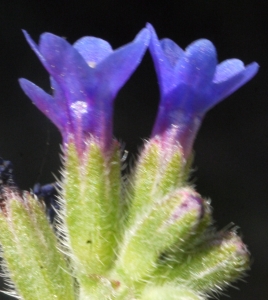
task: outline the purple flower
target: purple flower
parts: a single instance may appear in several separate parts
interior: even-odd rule
[[[64,144],[72,139],[75,143],[79,154],[82,154],[85,142],[89,136],[93,136],[99,140],[104,150],[108,150],[112,140],[112,123],[113,101],[118,91],[125,83],[137,67],[149,43],[150,35],[148,29],[142,29],[132,42],[114,51],[106,41],[95,37],[84,37],[80,39],[72,46],[64,39],[50,33],[45,33],[41,35],[39,45],[36,44],[24,30],[24,34],[28,42],[50,75],[51,86],[53,91],[53,96],[49,95],[40,88],[31,82],[25,79],[20,79],[19,81],[22,88],[26,94],[33,102],[58,128],[62,135]]]
[[[211,42],[205,39],[197,40],[187,47],[185,51],[182,49],[170,39],[163,39],[159,41],[153,27],[149,23],[147,26],[151,33],[151,39],[149,47],[154,63],[160,87],[160,91],[161,97],[158,114],[152,134],[153,137],[160,137],[163,142],[172,142],[177,141],[182,148],[183,154],[187,158],[191,151],[194,140],[203,118],[206,112],[222,100],[231,94],[248,81],[255,75],[258,69],[258,64],[254,62],[245,67],[242,61],[235,59],[228,59],[217,65],[217,56],[215,47]]]

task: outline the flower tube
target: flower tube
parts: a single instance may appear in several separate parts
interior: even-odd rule
[[[256,73],[258,69],[258,64],[254,62],[246,66],[239,59],[228,59],[217,65],[217,56],[215,47],[209,40],[203,39],[198,40],[189,45],[185,51],[171,40],[166,38],[159,40],[152,25],[148,24],[147,27],[151,33],[151,39],[149,47],[154,63],[159,83],[161,98],[157,117],[151,137],[160,136],[163,144],[178,142],[182,149],[184,157],[187,158],[191,152],[193,143],[198,130],[207,111],[239,88],[251,79]]]
[[[33,102],[58,128],[62,134],[64,145],[72,140],[75,143],[78,153],[82,154],[85,147],[85,142],[89,136],[93,136],[99,140],[104,150],[108,150],[112,143],[112,124],[113,102],[118,92],[134,71],[139,64],[149,42],[149,30],[143,29],[132,42],[114,51],[108,42],[95,37],[84,37],[80,39],[72,46],[64,39],[50,33],[46,33],[42,34],[38,45],[32,40],[28,34],[24,31],[25,36],[28,42],[50,75],[51,86],[53,91],[53,95],[49,95],[40,88],[31,82],[25,79],[20,79],[20,84],[25,93]]]

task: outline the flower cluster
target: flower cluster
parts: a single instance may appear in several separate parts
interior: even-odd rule
[[[56,183],[43,186],[35,184],[32,195],[13,187],[12,167],[9,161],[0,160],[0,242],[2,246],[4,274],[12,290],[11,294],[26,300],[39,299],[86,300],[90,299],[191,300],[204,300],[217,290],[240,278],[249,266],[249,254],[241,239],[233,229],[218,231],[214,228],[210,203],[201,197],[188,182],[191,154],[194,140],[206,112],[251,79],[257,72],[258,66],[255,62],[245,66],[239,59],[229,59],[217,65],[216,50],[211,42],[204,39],[196,41],[183,50],[170,39],[159,40],[153,27],[149,24],[130,43],[114,51],[105,40],[93,37],[84,37],[71,45],[64,39],[49,33],[42,34],[38,46],[25,31],[26,39],[50,75],[52,96],[25,78],[19,81],[22,88],[33,102],[60,130],[63,140],[63,165],[60,180]],[[161,97],[157,117],[150,139],[145,144],[128,179],[122,179],[122,162],[120,144],[112,137],[113,102],[118,92],[138,66],[148,47],[154,63],[159,83]],[[49,224],[46,214],[53,225]]]

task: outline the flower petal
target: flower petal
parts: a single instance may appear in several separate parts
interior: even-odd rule
[[[66,118],[67,120],[68,118],[68,126],[70,126],[69,130],[70,129],[71,129],[72,124],[71,119],[70,110],[68,106],[64,91],[61,87],[51,75],[50,77],[50,83],[53,94],[53,98],[55,103],[60,111],[65,114]]]
[[[152,25],[148,23],[146,27],[150,30],[151,36],[150,44],[149,45],[149,49],[153,59],[160,87],[160,91],[162,95],[166,94],[173,86],[173,82],[176,82],[176,78],[174,78],[174,72],[172,64],[170,62],[170,53],[168,56],[165,52],[165,45],[161,46],[161,42],[159,41],[155,31]],[[161,47],[164,46],[164,49]],[[166,43],[165,41],[164,44]],[[174,44],[173,47],[174,49]]]
[[[77,50],[84,59],[89,65],[89,66],[93,67],[108,56],[113,52],[112,48],[109,43],[102,39],[94,37],[83,37],[74,43],[73,47]]]
[[[167,38],[165,38],[160,41],[161,47],[165,55],[172,67],[176,67],[175,66],[177,62],[184,54],[184,50],[179,47],[176,43],[171,40]]]
[[[102,99],[107,92],[112,99],[116,95],[118,91],[126,82],[137,67],[140,62],[143,55],[148,45],[150,37],[149,31],[146,29],[142,29],[139,33],[134,40],[134,41],[116,50],[110,55],[105,59],[98,64],[94,70],[96,70],[95,76],[102,82],[102,86],[99,85],[98,91]],[[106,88],[103,88],[106,84]]]
[[[232,77],[240,72],[245,69],[244,63],[240,60],[236,59],[229,59],[222,62],[218,65],[217,65],[213,80],[214,83],[219,83],[228,79]]]
[[[198,118],[202,118],[203,114],[205,110],[204,107],[206,107],[209,100],[206,94],[199,93],[188,85],[181,83],[172,90],[161,99],[159,106],[157,118],[153,131],[153,135],[163,134],[166,130],[172,126],[177,126],[181,127],[183,122],[181,121],[187,119],[188,121],[198,115]]]
[[[46,33],[41,36],[39,48],[40,52],[46,61],[46,68],[52,76],[61,86],[65,93],[65,96],[69,105],[77,101],[86,101],[90,100],[86,92],[86,87],[91,86],[92,89],[94,86],[92,79],[94,80],[93,71],[87,64],[81,55],[64,39],[50,33]]]
[[[22,31],[24,35],[26,40],[32,49],[38,57],[43,64],[45,68],[46,66],[46,61],[45,59],[40,52],[39,49],[38,45],[35,43],[27,32],[28,31],[22,30]]]
[[[208,40],[202,39],[196,41],[186,48],[185,55],[178,61],[174,72],[177,74],[177,78],[179,78],[179,81],[183,82],[189,85],[194,89],[198,90],[202,90],[210,85],[214,75],[216,69],[217,61],[216,54],[216,50],[213,44]]]
[[[50,95],[45,92],[40,88],[31,82],[23,78],[22,77],[19,81],[21,87],[25,93],[33,102],[37,107],[40,110],[58,127],[60,131],[64,131],[66,127],[67,121],[66,112],[59,108],[58,102],[53,99]]]
[[[39,46],[33,41],[27,32],[23,30],[23,32],[27,41],[42,63],[47,70],[58,83],[62,85],[62,90],[67,93],[65,96],[66,100],[72,103],[78,99],[84,98],[82,85],[90,83],[86,79],[93,78],[91,70],[81,55],[64,39],[50,33],[41,34]],[[76,93],[73,93],[75,89]]]
[[[213,83],[212,87],[210,104],[207,108],[206,110],[208,110],[234,92],[251,79],[257,73],[259,66],[256,62],[253,62],[245,67],[243,70],[236,74],[232,77],[230,77],[226,80],[219,83]]]
[[[61,88],[60,86],[51,75],[50,77],[50,83],[53,94],[53,98],[55,102],[56,102],[59,107],[59,109],[64,111],[67,112],[68,110],[68,106],[67,108],[64,92]]]

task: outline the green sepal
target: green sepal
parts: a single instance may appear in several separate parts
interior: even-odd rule
[[[123,277],[126,282],[139,281],[153,271],[160,255],[176,242],[180,241],[181,248],[183,248],[186,240],[193,234],[195,228],[200,221],[203,209],[203,205],[202,200],[195,192],[188,188],[182,188],[174,191],[162,199],[158,199],[158,202],[153,205],[150,211],[136,218],[136,222],[130,227],[126,231],[123,242],[120,248],[119,256],[117,266],[117,272]]]
[[[118,242],[121,236],[120,217],[121,217],[120,188],[120,152],[119,145],[115,142],[108,153],[104,153],[99,143],[92,138],[87,143],[87,147],[84,152],[82,157],[77,154],[74,144],[70,143],[65,152],[63,175],[61,200],[63,208],[61,217],[63,225],[62,230],[65,236],[64,244],[73,263],[73,267],[80,282],[86,282],[83,278],[92,274],[104,275],[110,268],[115,258]]]
[[[32,198],[29,194],[25,194],[22,199],[18,194],[10,193],[9,198],[5,200],[5,206],[0,214],[0,241],[2,246],[3,266],[6,273],[7,282],[12,282],[18,296],[26,300],[38,299],[47,300],[55,299],[62,300],[71,300],[75,299],[74,292],[74,283],[63,255],[58,248],[56,237],[46,217],[44,209],[37,200]]]
[[[240,237],[233,231],[231,232],[221,232],[210,238],[210,240],[204,241],[202,245],[193,249],[192,253],[187,253],[178,261],[169,261],[158,269],[154,274],[157,283],[162,284],[166,282],[173,282],[176,284],[182,284],[189,287],[194,290],[210,294],[227,286],[231,282],[235,281],[243,276],[244,272],[249,269],[249,254]]]
[[[183,185],[187,176],[184,168],[186,163],[181,151],[180,146],[176,144],[168,146],[164,152],[160,144],[161,142],[157,137],[146,142],[137,163],[133,174],[130,179],[131,192],[129,202],[131,202],[129,216],[129,224],[135,221],[136,216],[146,212],[160,198],[166,195],[171,191],[176,188]]]
[[[207,299],[205,297],[200,295],[195,291],[193,291],[184,287],[182,287],[174,285],[170,285],[166,284],[168,285],[158,286],[148,286],[144,291],[140,298],[140,300],[203,300]]]

